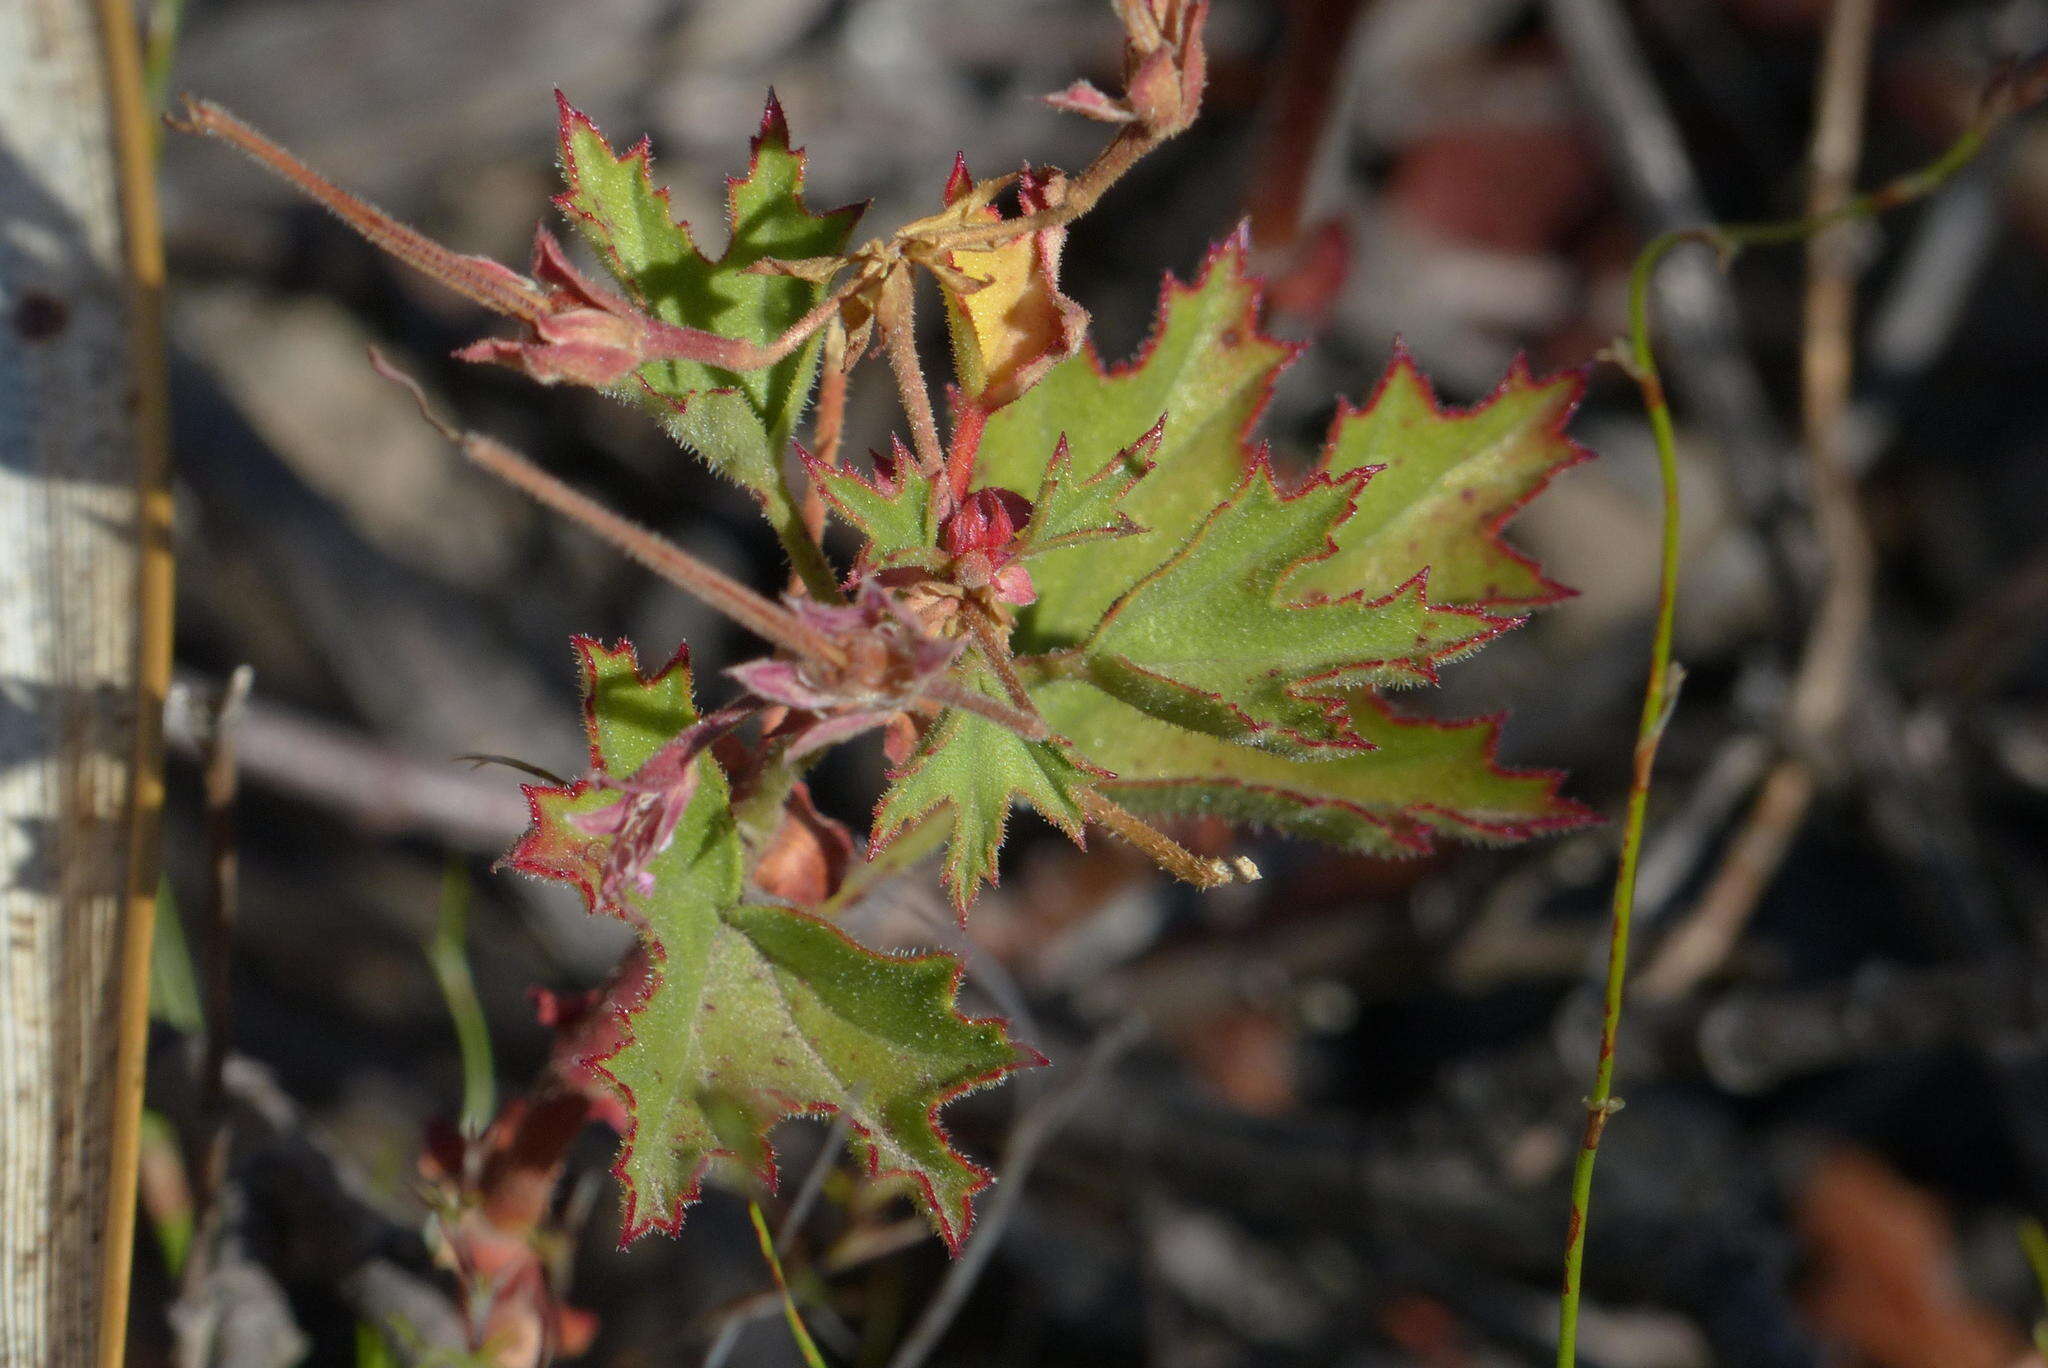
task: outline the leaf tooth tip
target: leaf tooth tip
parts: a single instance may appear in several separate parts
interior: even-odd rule
[[[973,188],[973,180],[964,158],[964,151],[956,151],[955,159],[942,194],[944,203],[950,206]]]
[[[759,141],[787,148],[791,139],[785,112],[774,89],[770,87],[767,93],[765,105],[757,137]]]

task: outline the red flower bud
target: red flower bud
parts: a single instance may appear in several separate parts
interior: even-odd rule
[[[979,551],[997,566],[1008,560],[1017,531],[1030,520],[1031,510],[1029,501],[1008,489],[986,488],[970,493],[941,529],[942,544],[950,555],[958,557]]]

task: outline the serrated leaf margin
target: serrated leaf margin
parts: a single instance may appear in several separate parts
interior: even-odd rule
[[[1481,758],[1492,776],[1510,781],[1542,781],[1553,816],[1521,822],[1482,822],[1439,803],[1418,802],[1401,805],[1400,813],[1428,814],[1443,820],[1403,826],[1360,804],[1339,799],[1303,804],[1277,785],[1230,779],[1132,779],[1117,777],[1104,781],[1104,789],[1142,810],[1144,793],[1181,789],[1231,789],[1266,792],[1302,807],[1340,809],[1386,834],[1389,849],[1403,858],[1417,858],[1436,853],[1438,832],[1453,832],[1480,844],[1520,842],[1534,837],[1597,826],[1605,820],[1596,810],[1560,792],[1569,774],[1550,767],[1521,768],[1503,765],[1497,758],[1506,712],[1454,719],[1404,715],[1393,710],[1387,700],[1369,690],[1358,690],[1352,703],[1371,708],[1387,725],[1446,733],[1481,727]],[[1390,852],[1353,843],[1318,840],[1327,847],[1383,856]],[[1224,820],[1255,829],[1275,829],[1269,822],[1232,816]],[[1369,755],[1379,748],[1368,745],[1363,753]]]
[[[972,1224],[972,1198],[995,1183],[994,1172],[956,1149],[939,1113],[949,1102],[989,1086],[1022,1069],[1049,1066],[1050,1060],[1037,1049],[1010,1036],[1007,1017],[968,1017],[956,1010],[967,967],[959,957],[939,951],[902,955],[886,954],[860,944],[829,920],[791,907],[774,909],[823,928],[861,955],[889,962],[948,962],[953,967],[944,1005],[965,1026],[998,1027],[1016,1052],[1014,1061],[965,1080],[938,1094],[926,1112],[927,1123],[943,1145],[975,1179],[962,1195],[959,1211],[949,1211],[926,1176],[913,1170],[882,1167],[879,1150],[864,1127],[848,1118],[849,1129],[865,1149],[868,1179],[907,1178],[918,1187],[951,1254],[959,1255]],[[637,998],[612,1008],[620,1037],[605,1053],[580,1061],[623,1095],[629,1126],[610,1171],[626,1196],[619,1243],[621,1249],[652,1230],[674,1237],[681,1232],[685,1211],[701,1197],[702,1181],[714,1162],[740,1158],[730,1150],[710,1150],[702,1156],[667,1213],[640,1213],[638,1192],[626,1173],[637,1139],[638,1111],[631,1089],[619,1081],[604,1064],[633,1043],[631,1015],[659,986],[657,957]],[[833,1116],[842,1109],[831,1103],[807,1105],[779,1097],[783,1118]],[[752,1174],[770,1193],[779,1189],[780,1172],[772,1145],[763,1144],[763,1165]]]
[[[1549,577],[1535,558],[1505,540],[1505,527],[1563,472],[1593,459],[1596,454],[1564,430],[1584,399],[1591,366],[1569,367],[1541,376],[1535,374],[1526,353],[1517,351],[1502,379],[1479,401],[1462,406],[1445,402],[1403,338],[1396,335],[1388,365],[1362,404],[1340,398],[1311,472],[1327,474],[1347,423],[1371,414],[1393,384],[1404,378],[1412,383],[1438,420],[1454,421],[1474,416],[1522,388],[1540,389],[1566,381],[1572,390],[1540,434],[1555,441],[1565,453],[1534,478],[1526,490],[1479,526],[1478,535],[1488,549],[1527,571],[1545,589],[1537,596],[1493,597],[1478,601],[1481,607],[1537,609],[1578,596],[1579,591]],[[1354,468],[1375,474],[1387,467],[1363,466]],[[1370,497],[1369,480],[1363,497]]]
[[[554,863],[546,855],[542,835],[547,820],[542,803],[550,798],[572,802],[593,790],[591,779],[581,776],[565,785],[523,783],[520,790],[528,808],[529,826],[515,846],[496,862],[495,867],[509,868],[534,878],[571,885],[581,893],[588,913],[615,916],[637,927],[643,925],[639,915],[624,905],[603,900],[585,868]],[[666,663],[650,674],[640,666],[636,646],[622,637],[616,645],[606,645],[600,638],[576,633],[569,641],[577,664],[588,761],[591,772],[608,772],[601,749],[597,713],[598,655],[628,661],[641,687],[659,686],[678,670],[691,671],[692,659],[687,643],[679,645]]]
[[[1369,482],[1369,467],[1332,475],[1316,470],[1292,489],[1282,487],[1271,465],[1269,450],[1263,447],[1253,452],[1241,482],[1161,564],[1141,578],[1108,609],[1092,635],[1072,652],[1084,659],[1099,655],[1118,656],[1120,668],[1228,714],[1243,724],[1245,744],[1258,744],[1266,733],[1302,751],[1371,749],[1349,730],[1344,718],[1347,693],[1359,686],[1361,673],[1377,669],[1389,672],[1388,682],[1436,683],[1439,665],[1462,657],[1525,621],[1524,617],[1501,617],[1475,608],[1431,603],[1427,596],[1428,568],[1424,567],[1391,590],[1373,597],[1364,589],[1333,597],[1318,591],[1289,601],[1286,582],[1303,567],[1326,560],[1339,551],[1332,532],[1353,514]],[[1261,722],[1237,702],[1214,691],[1202,689],[1121,658],[1120,652],[1096,652],[1093,645],[1148,587],[1170,573],[1196,549],[1218,520],[1231,511],[1261,478],[1279,506],[1294,503],[1314,493],[1351,484],[1348,501],[1331,521],[1320,549],[1295,558],[1276,575],[1272,611],[1289,612],[1343,606],[1375,609],[1412,595],[1426,614],[1474,618],[1485,629],[1418,657],[1360,658],[1287,683],[1283,692],[1322,712],[1330,735],[1318,738],[1282,725]],[[1336,679],[1347,681],[1330,691],[1317,692],[1314,686]]]

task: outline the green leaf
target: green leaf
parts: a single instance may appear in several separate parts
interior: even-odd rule
[[[650,987],[624,1016],[625,1040],[593,1066],[618,1087],[631,1123],[615,1171],[628,1190],[625,1239],[652,1228],[674,1232],[710,1165],[738,1163],[773,1182],[766,1132],[784,1115],[835,1112],[845,1115],[870,1172],[912,1179],[938,1232],[957,1250],[971,1220],[971,1197],[989,1181],[986,1172],[954,1151],[935,1115],[947,1100],[1041,1059],[1013,1044],[1002,1021],[964,1019],[955,1008],[961,966],[946,955],[892,956],[866,950],[820,919],[785,908],[741,904],[741,849],[723,771],[707,756],[699,760],[698,784],[670,845],[650,862],[655,888],[628,908],[598,908],[599,870],[609,838],[587,837],[566,818],[619,800],[589,778],[565,787],[528,785],[535,826],[509,858],[514,867],[579,886],[593,910],[619,911],[637,924],[650,950]],[[579,639],[593,767],[598,776],[629,775],[696,718],[687,664],[682,656],[651,678],[640,675],[632,651]]]
[[[1239,235],[1213,252],[1193,286],[1168,280],[1152,336],[1136,360],[1107,369],[1091,348],[1058,364],[1022,396],[991,414],[979,448],[978,481],[1035,497],[1063,434],[1082,470],[1134,447],[1164,415],[1165,427],[1151,458],[1157,467],[1123,500],[1122,509],[1144,532],[1057,550],[1035,557],[1030,570],[1040,599],[1020,613],[1014,641],[1019,653],[1036,653],[1078,645],[1116,601],[1167,557],[1243,480],[1251,455],[1245,438],[1266,403],[1274,380],[1295,352],[1257,329],[1258,284],[1245,273],[1245,240]]]
[[[579,636],[572,641],[580,668],[585,730],[593,775],[631,776],[668,741],[696,721],[687,652],[681,652],[652,677],[642,675],[630,644],[613,647]],[[634,910],[603,902],[598,893],[598,876],[606,841],[583,832],[570,819],[609,807],[620,797],[585,778],[565,786],[525,784],[532,825],[505,862],[524,873],[577,886],[589,909],[639,921]],[[721,771],[707,758],[698,761],[700,790],[687,811],[670,848],[650,867],[663,886],[690,887],[711,907],[738,899],[741,873],[737,841],[716,840],[726,785]]]
[[[1090,680],[1121,700],[1177,725],[1247,743],[1285,748],[1348,742],[1338,697],[1348,688],[1432,678],[1434,664],[1480,644],[1508,624],[1478,612],[1436,608],[1427,602],[1419,573],[1384,597],[1307,598],[1295,591],[1293,573],[1329,554],[1331,532],[1350,515],[1360,480],[1315,478],[1293,494],[1282,494],[1262,459],[1175,553],[1115,604],[1079,652]]]
[[[1241,240],[1216,251],[1193,286],[1168,285],[1152,339],[1135,362],[1109,370],[1090,352],[1058,365],[1038,386],[991,416],[980,446],[979,480],[1051,501],[1069,489],[1070,467],[1125,448],[1164,416],[1150,470],[1114,506],[1142,530],[1114,539],[1044,549],[1030,567],[1040,599],[1020,612],[1013,642],[1042,711],[1078,762],[1112,772],[1103,789],[1138,811],[1215,813],[1365,850],[1419,850],[1433,832],[1506,840],[1584,820],[1584,812],[1557,795],[1554,776],[1503,771],[1492,760],[1494,724],[1402,721],[1368,690],[1435,678],[1435,667],[1515,623],[1493,611],[1546,604],[1568,593],[1500,540],[1500,527],[1559,470],[1586,455],[1561,432],[1582,386],[1576,375],[1537,381],[1519,361],[1492,399],[1466,412],[1443,409],[1406,355],[1399,354],[1367,408],[1342,414],[1316,472],[1284,495],[1251,445],[1250,433],[1291,351],[1258,333],[1257,287],[1245,274]]]
[[[1360,469],[1371,473],[1355,514],[1336,529],[1334,554],[1299,573],[1292,587],[1331,594],[1390,592],[1426,565],[1430,598],[1435,602],[1492,608],[1552,603],[1571,592],[1543,575],[1534,562],[1501,542],[1499,529],[1559,471],[1589,457],[1562,429],[1583,391],[1583,376],[1576,372],[1536,380],[1519,358],[1499,388],[1483,403],[1465,411],[1445,410],[1407,352],[1400,350],[1365,408],[1341,411],[1317,469],[1335,479]]]
[[[804,157],[792,148],[781,109],[771,94],[745,177],[728,181],[729,244],[715,261],[701,252],[688,226],[673,220],[667,192],[653,183],[650,148],[646,140],[618,156],[593,123],[558,94],[562,166],[567,187],[555,203],[575,221],[630,296],[657,318],[756,343],[773,342],[823,299],[826,285],[787,276],[748,274],[745,268],[765,257],[792,259],[833,256],[843,251],[860,211],[856,207],[813,215],[803,201]],[[705,456],[714,468],[768,498],[782,494],[781,462],[815,376],[819,341],[814,339],[785,360],[756,372],[734,373],[687,361],[657,361],[642,367],[640,379],[664,403],[673,435]]]
[[[980,886],[997,880],[997,858],[1012,801],[1024,801],[1079,844],[1085,819],[1078,794],[1094,781],[1085,763],[1077,761],[1059,741],[1029,742],[986,718],[955,708],[944,711],[893,781],[877,808],[872,845],[878,850],[910,826],[934,815],[949,826],[942,878],[962,918]],[[1005,698],[1001,685],[978,656],[968,656],[961,681],[996,698]]]
[[[871,481],[845,467],[828,467],[815,460],[806,461],[810,478],[831,510],[867,540],[866,555],[876,565],[929,551],[937,545],[937,525],[933,478],[913,470],[908,452],[901,452],[891,468]]]
[[[1164,430],[1163,418],[1131,446],[1120,451],[1092,475],[1083,478],[1074,472],[1070,446],[1065,437],[1060,438],[1037,491],[1030,522],[1019,535],[1019,556],[1032,557],[1083,544],[1137,535],[1143,531],[1121,507],[1140,479],[1153,469]]]
[[[633,1038],[600,1066],[630,1096],[634,1127],[617,1170],[632,1191],[625,1238],[651,1227],[675,1231],[711,1157],[738,1154],[783,1115],[837,1112],[847,1117],[871,1173],[911,1177],[938,1232],[957,1251],[971,1222],[971,1197],[988,1183],[987,1172],[954,1152],[935,1115],[942,1103],[1037,1060],[1019,1053],[1001,1021],[964,1019],[954,1007],[961,965],[948,955],[888,956],[865,949],[823,920],[785,908],[745,905],[727,909],[689,943],[696,962],[686,968],[672,949],[648,998],[626,1018]],[[747,1130],[743,1142],[730,1138],[731,1117]],[[772,1182],[772,1161],[758,1176]]]
[[[1592,813],[1558,793],[1560,774],[1504,769],[1495,760],[1498,718],[1449,723],[1397,717],[1366,690],[1347,695],[1349,727],[1372,748],[1327,759],[1299,759],[1240,746],[1156,720],[1079,680],[1063,680],[1034,690],[1034,698],[1050,724],[1092,760],[1116,773],[1101,785],[1112,798],[1142,815],[1219,817],[1378,856],[1427,853],[1436,835],[1500,844],[1590,823]]]

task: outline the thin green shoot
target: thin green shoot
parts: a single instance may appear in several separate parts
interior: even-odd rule
[[[1636,879],[1655,757],[1683,675],[1671,659],[1680,553],[1679,463],[1674,423],[1652,343],[1649,296],[1656,269],[1675,248],[1694,243],[1712,246],[1726,266],[1744,247],[1798,242],[1845,221],[1867,219],[1931,195],[1974,159],[1997,128],[2048,98],[2048,57],[1998,74],[1974,122],[1934,161],[1826,212],[1784,222],[1713,225],[1669,231],[1647,243],[1630,272],[1627,345],[1616,357],[1640,391],[1653,436],[1662,488],[1662,532],[1656,621],[1610,914],[1610,946],[1604,987],[1601,1040],[1593,1090],[1586,1098],[1587,1122],[1575,1157],[1556,1358],[1557,1368],[1574,1368],[1583,1265],[1595,1162],[1606,1124],[1622,1105],[1612,1089],[1624,997]]]
[[[2036,1319],[2033,1330],[2033,1338],[2037,1352],[2048,1358],[2048,1231],[2038,1219],[2026,1218],[2020,1228],[2021,1245],[2036,1279],[2044,1309],[2044,1314]]]
[[[151,1225],[167,1274],[175,1284],[182,1275],[196,1229],[195,1214],[187,1192],[174,1204],[144,1204],[144,1211],[151,1216]],[[173,1162],[183,1162],[175,1129],[161,1112],[145,1108],[140,1117],[140,1148],[145,1153],[168,1157]]]
[[[149,110],[154,114],[167,108],[169,87],[184,15],[185,0],[150,0],[143,27],[143,73],[145,96]],[[152,124],[156,145],[159,151],[164,137],[161,125]]]
[[[458,1041],[463,1065],[463,1101],[460,1123],[466,1135],[477,1136],[487,1128],[496,1114],[496,1078],[489,1029],[472,976],[466,945],[466,928],[472,883],[459,861],[451,858],[444,871],[437,928],[428,948],[428,959],[441,989]]]
[[[155,908],[150,970],[150,1016],[188,1035],[196,1036],[203,1030],[204,1016],[196,974],[176,903],[167,880],[160,880]]]
[[[781,1299],[785,1317],[808,1368],[826,1368],[825,1361],[804,1324],[789,1289],[766,1221],[758,1202],[749,1201],[749,1212],[762,1255],[769,1268]]]

